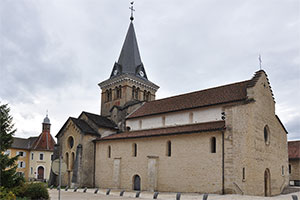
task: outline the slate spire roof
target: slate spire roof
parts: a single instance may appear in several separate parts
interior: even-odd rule
[[[131,21],[127,32],[125,40],[122,47],[120,55],[118,60],[119,61],[114,64],[113,70],[110,77],[119,76],[117,75],[126,74],[131,74],[143,79],[147,79],[146,73],[140,56],[137,40],[133,23]]]

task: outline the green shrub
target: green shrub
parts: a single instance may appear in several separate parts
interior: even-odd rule
[[[24,192],[21,196],[21,192],[20,194],[20,197],[27,197],[33,199],[49,199],[49,195],[46,185],[42,183],[32,183],[28,184],[25,184],[24,187]]]
[[[0,187],[0,199],[3,200],[1,199],[6,200],[16,200],[16,195],[11,191],[10,191],[3,187]]]

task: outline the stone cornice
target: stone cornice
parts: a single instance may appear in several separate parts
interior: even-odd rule
[[[159,89],[159,86],[147,80],[144,80],[136,77],[129,74],[122,74],[122,75],[115,77],[111,79],[106,80],[98,84],[101,89],[105,89],[111,87],[109,86],[115,85],[122,82],[127,81],[134,83],[135,85],[139,85],[150,89],[156,91]]]

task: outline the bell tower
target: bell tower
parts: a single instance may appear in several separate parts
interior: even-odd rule
[[[98,84],[102,90],[101,95],[101,116],[110,116],[112,107],[117,107],[121,109],[125,106],[127,106],[136,102],[150,101],[155,100],[155,94],[159,87],[150,81],[148,79],[145,68],[141,60],[137,41],[133,23],[133,15],[131,14],[129,27],[125,38],[118,61],[114,63],[110,78]],[[132,13],[133,11],[133,7],[131,7]]]

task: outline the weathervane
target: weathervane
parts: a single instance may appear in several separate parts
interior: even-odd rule
[[[130,20],[133,21],[134,20],[133,13],[135,11],[133,7],[134,1],[130,2],[131,6],[129,8],[131,11],[131,15]]]
[[[48,108],[46,111],[46,115],[48,118]]]
[[[258,57],[260,69],[261,71],[262,67],[261,69],[262,66],[262,61],[260,53],[259,55],[259,59]]]

